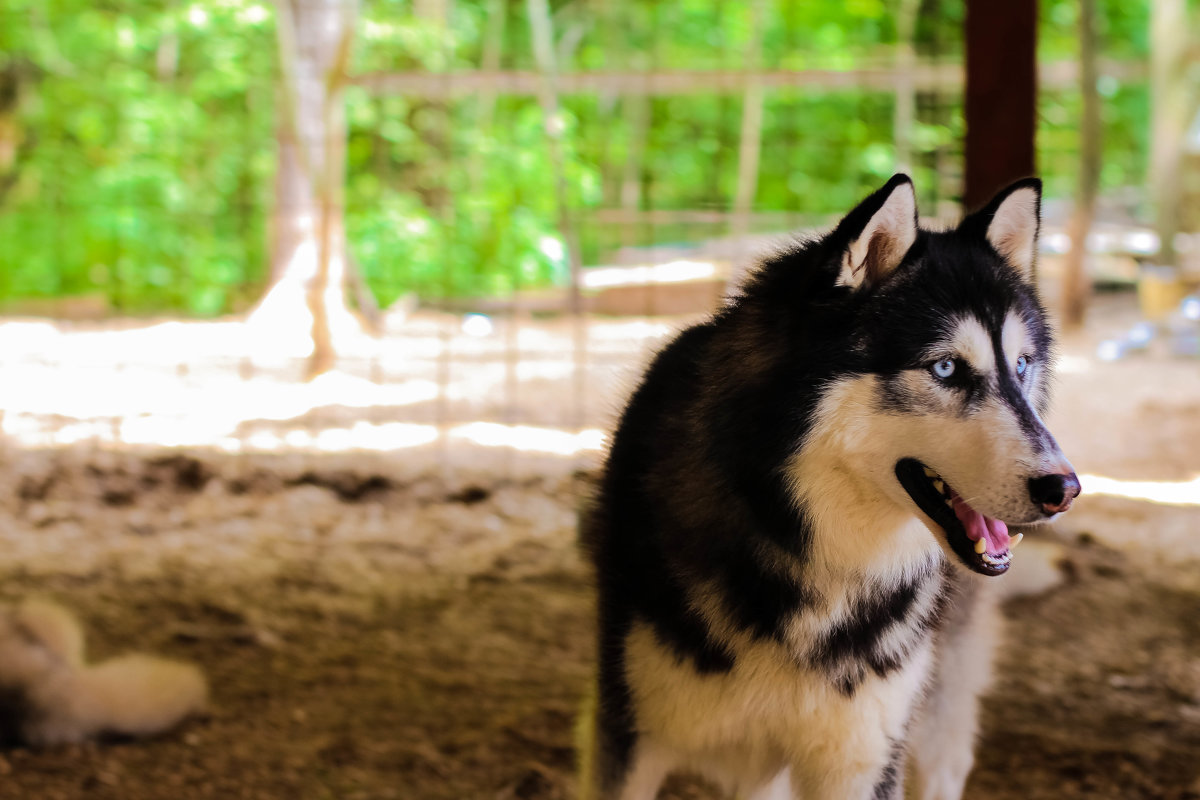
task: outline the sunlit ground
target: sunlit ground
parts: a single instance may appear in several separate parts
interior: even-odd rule
[[[305,384],[303,352],[284,337],[259,338],[241,322],[116,324],[107,329],[78,329],[37,321],[0,321],[0,536],[5,568],[0,601],[47,593],[85,613],[97,652],[140,647],[196,661],[209,673],[216,701],[211,715],[159,740],[0,754],[0,798],[160,797],[166,785],[174,797],[298,797],[562,798],[575,796],[572,728],[594,664],[592,579],[578,554],[576,523],[612,423],[643,362],[682,320],[511,320],[423,312],[390,322],[385,337],[348,336],[336,370]],[[1005,604],[1009,627],[967,796],[991,800],[1191,796],[1200,709],[1194,614],[1200,591],[1200,369],[1157,348],[1117,362],[1096,358],[1097,344],[1138,321],[1130,299],[1099,305],[1086,331],[1066,338],[1050,427],[1082,476],[1084,495],[1052,529],[1030,530],[1013,568],[1026,577],[1064,557],[1068,579],[1052,593]],[[710,800],[712,793],[683,788],[669,799]]]
[[[574,326],[558,323],[492,321],[481,317],[425,314],[378,338],[354,337],[340,342],[337,369],[308,382],[300,380],[306,361],[293,342],[254,338],[255,327],[239,322],[166,322],[122,329],[74,330],[45,321],[0,322],[0,431],[17,446],[42,447],[81,444],[219,448],[227,452],[397,450],[447,440],[568,455],[601,447],[600,427],[609,421],[633,365],[674,327],[670,323],[590,321],[579,335]]]
[[[293,338],[265,334],[261,317],[249,321],[120,323],[101,327],[76,327],[39,320],[0,321],[0,434],[17,448],[112,447],[208,449],[225,454],[276,454],[431,453],[432,464],[447,453],[480,450],[596,461],[623,400],[646,359],[686,319],[530,319],[420,312],[388,320],[384,336],[342,335],[336,369],[312,381],[303,382],[306,349]],[[1095,497],[1160,504],[1186,509],[1200,505],[1200,459],[1193,444],[1200,439],[1200,374],[1194,363],[1150,352],[1111,363],[1096,357],[1096,343],[1138,319],[1130,297],[1102,303],[1085,332],[1066,337],[1052,426],[1082,477],[1085,510]],[[708,265],[680,262],[662,267],[687,278]],[[1155,531],[1144,531],[1138,538],[1153,542]]]
[[[1200,506],[1200,474],[1189,481],[1136,481],[1120,480],[1094,475],[1086,474],[1081,476],[1082,491],[1088,495],[1104,495],[1139,500],[1168,505],[1189,506]]]

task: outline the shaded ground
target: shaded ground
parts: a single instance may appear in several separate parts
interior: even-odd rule
[[[88,623],[96,658],[136,647],[201,662],[211,678],[215,702],[211,715],[161,739],[0,755],[0,799],[284,798],[531,799],[573,798],[573,718],[590,670],[593,646],[590,580],[574,553],[574,509],[588,482],[567,458],[516,471],[484,463],[448,474],[396,455],[238,456],[152,451],[122,454],[79,448],[54,451],[7,450],[0,459],[0,601],[47,593],[76,608]],[[1007,609],[1011,630],[985,714],[985,731],[968,797],[998,800],[1053,798],[1200,798],[1200,502],[1169,505],[1096,494],[1085,497],[1053,534],[1067,547],[1068,580],[1045,598],[1015,600]],[[1091,343],[1070,344],[1053,426],[1080,471],[1127,480],[1186,481],[1200,473],[1200,380],[1196,365],[1155,358],[1105,365],[1084,361]],[[672,798],[713,798],[700,784],[677,781]]]

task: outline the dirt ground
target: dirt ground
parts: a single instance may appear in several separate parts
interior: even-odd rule
[[[591,581],[574,551],[574,509],[589,485],[595,458],[560,457],[498,468],[467,451],[452,467],[417,454],[224,454],[216,450],[29,448],[9,444],[0,459],[0,601],[47,594],[78,610],[89,626],[93,658],[138,648],[196,661],[207,671],[215,698],[210,714],[156,740],[0,753],[0,798],[118,800],[216,798],[549,800],[574,797],[572,726],[593,658]],[[1097,339],[1131,322],[1130,309],[1116,303],[1067,344],[1052,426],[1080,473],[1113,479],[1105,493],[1086,494],[1055,530],[1031,534],[1063,544],[1065,582],[1042,597],[1015,600],[1005,609],[1010,629],[994,689],[985,702],[983,734],[967,797],[993,800],[1087,798],[1200,798],[1200,490],[1181,484],[1200,475],[1200,365],[1153,353],[1113,364],[1092,359]],[[677,800],[718,796],[699,783],[677,779],[668,794]],[[1138,499],[1183,485],[1169,503]]]

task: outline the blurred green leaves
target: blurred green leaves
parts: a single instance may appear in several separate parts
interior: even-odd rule
[[[211,316],[247,306],[266,286],[275,147],[276,53],[273,5],[267,0],[6,0],[0,12],[0,77],[13,75],[20,103],[6,105],[0,90],[0,299],[102,292],[116,309],[131,313],[172,311]],[[506,96],[429,99],[375,96],[354,88],[347,92],[346,226],[353,257],[383,305],[412,290],[426,296],[498,295],[565,281],[555,189],[541,111],[535,98]],[[734,95],[701,93],[648,99],[572,95],[561,99],[563,156],[570,212],[578,225],[587,264],[606,259],[617,247],[725,234],[724,227],[602,226],[590,221],[592,209],[619,207],[627,174],[636,182],[641,209],[728,209],[735,191],[742,100]],[[841,212],[890,174],[894,161],[892,96],[885,91],[777,91],[767,93],[755,208],[822,220]],[[750,27],[749,4],[691,1],[615,0],[607,3],[553,2],[555,27],[573,46],[560,48],[563,70],[734,70],[743,66]],[[862,0],[841,3],[769,0],[761,59],[765,69],[841,68],[887,65],[895,39],[894,3]],[[481,59],[489,0],[455,0],[446,24],[416,15],[413,0],[362,0],[354,71],[471,70]],[[1142,184],[1146,170],[1148,97],[1145,88],[1105,79],[1105,189]],[[958,98],[921,97],[912,139],[922,200],[947,200],[940,170],[960,159],[962,120]],[[1051,196],[1070,196],[1076,167],[1078,91],[1042,93],[1039,161]],[[1102,52],[1107,58],[1144,59],[1149,3],[1102,0]],[[962,2],[925,0],[917,28],[919,54],[960,60]],[[1044,0],[1039,48],[1044,59],[1075,58],[1074,0]],[[507,0],[501,69],[532,70],[534,63],[524,2]],[[639,102],[647,118],[643,142],[632,122]]]
[[[210,316],[245,302],[248,284],[261,283],[266,261],[265,222],[272,178],[274,39],[268,4],[235,0],[192,5],[144,0],[111,0],[101,5],[81,0],[9,0],[0,14],[0,64],[21,68],[20,103],[13,117],[24,146],[9,190],[0,199],[0,298],[103,292],[115,308],[133,313],[169,309]]]

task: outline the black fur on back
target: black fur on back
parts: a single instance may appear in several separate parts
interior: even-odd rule
[[[656,357],[631,398],[617,427],[595,501],[583,524],[582,541],[596,567],[599,595],[599,731],[611,739],[600,743],[616,770],[628,759],[636,728],[624,674],[624,642],[635,620],[649,624],[660,642],[703,673],[729,671],[737,657],[714,638],[688,596],[698,584],[717,587],[724,616],[742,631],[766,639],[779,639],[788,616],[821,599],[793,577],[809,557],[812,532],[802,508],[797,508],[783,476],[784,462],[801,447],[825,387],[840,377],[872,372],[886,381],[915,366],[945,320],[967,310],[998,325],[1013,308],[1032,322],[1047,347],[1050,338],[1034,290],[986,243],[986,220],[969,217],[957,231],[921,232],[901,265],[881,286],[858,290],[836,285],[844,252],[890,192],[890,182],[823,238],[798,243],[766,260],[735,299],[708,321],[685,330]],[[864,667],[882,673],[889,665],[868,660],[879,619],[890,619],[914,589],[901,587],[900,596],[864,605],[853,623],[817,652],[817,658],[867,657]]]

